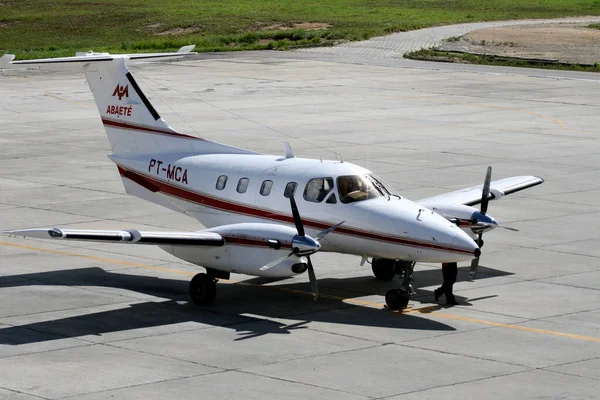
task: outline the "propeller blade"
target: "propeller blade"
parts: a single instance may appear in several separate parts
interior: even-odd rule
[[[290,254],[276,259],[271,262],[260,268],[260,271],[265,271],[279,264],[284,261],[288,258],[294,254],[292,253],[290,253]]]
[[[483,214],[486,214],[488,208],[490,189],[491,180],[492,168],[493,167],[489,166],[488,167],[484,183],[482,192],[481,209],[480,209]]]
[[[319,293],[318,286],[313,266],[311,260],[310,256],[307,257],[308,263],[308,273],[314,300],[317,301],[319,298]]]
[[[479,264],[480,257],[477,257],[472,260],[469,274],[471,279],[475,279],[476,275],[477,275],[477,271]],[[483,246],[483,242],[482,238],[483,234],[479,232],[478,237],[477,244],[481,247]]]
[[[294,194],[290,196],[290,201],[294,222],[299,236],[303,237],[305,234],[304,227],[294,198]]]
[[[345,223],[345,221],[341,221],[343,222],[338,223],[327,229],[318,233],[314,239],[318,241],[322,239],[327,235],[336,229],[340,226]]]
[[[500,228],[516,232],[520,231],[516,228],[501,226],[500,225],[496,227]]]

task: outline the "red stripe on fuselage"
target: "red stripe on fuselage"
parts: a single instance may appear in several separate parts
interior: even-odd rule
[[[176,186],[170,183],[167,183],[141,173],[118,166],[121,175],[152,191],[158,191],[191,202],[204,206],[234,213],[265,219],[294,224],[293,217],[266,209],[261,209],[247,206],[223,200]],[[432,243],[419,241],[412,239],[397,237],[340,226],[334,233],[344,234],[358,237],[416,247],[438,250],[455,252],[465,254],[473,254],[472,250],[457,247],[453,247]],[[324,230],[335,224],[330,224],[307,219],[303,219],[304,226]],[[159,190],[152,190],[157,187]]]
[[[114,128],[131,130],[135,130],[159,134],[163,134],[172,136],[185,138],[199,140],[204,140],[204,139],[184,134],[182,134],[172,130],[145,126],[136,124],[117,121],[105,118],[102,118],[102,121],[105,126],[109,126]]]

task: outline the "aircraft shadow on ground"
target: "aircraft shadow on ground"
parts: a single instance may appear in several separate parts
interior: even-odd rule
[[[98,336],[103,334],[192,322],[204,326],[223,327],[236,330],[238,337],[234,340],[242,340],[270,334],[290,334],[294,330],[306,328],[311,322],[398,329],[438,331],[455,331],[453,327],[418,315],[393,313],[389,310],[363,307],[343,302],[338,298],[350,299],[371,294],[384,294],[388,290],[399,285],[398,281],[380,282],[369,276],[339,279],[333,278],[324,278],[319,281],[322,292],[335,294],[338,299],[322,298],[317,302],[313,302],[311,297],[294,291],[306,292],[310,290],[308,283],[300,282],[275,282],[264,288],[255,284],[260,279],[245,281],[251,285],[225,284],[219,285],[216,304],[212,306],[198,307],[182,301],[188,301],[188,281],[111,272],[94,267],[87,268],[7,276],[0,277],[0,294],[3,288],[48,285],[122,289],[167,299],[163,301],[146,301],[126,297],[124,302],[131,301],[129,306],[117,309],[73,316],[0,329],[0,344],[18,345],[91,335]],[[438,270],[415,271],[415,279],[420,285],[431,286],[440,282],[442,273]],[[501,271],[482,268],[481,278],[508,274]],[[417,289],[417,298],[431,296],[431,291]],[[458,279],[468,279],[468,268],[461,268]],[[298,321],[287,324],[271,320],[279,318]]]

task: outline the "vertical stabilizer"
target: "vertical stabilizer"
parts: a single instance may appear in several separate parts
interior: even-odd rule
[[[92,92],[111,145],[113,153],[147,153],[159,151],[167,152],[171,151],[195,153],[194,142],[203,140],[191,136],[180,134],[170,127],[158,113],[146,97],[128,69],[123,58],[116,58],[108,61],[90,63],[85,68],[86,78]]]
[[[88,63],[85,67],[86,78],[93,95],[114,154],[129,153],[177,153],[193,155],[206,154],[254,154],[250,151],[225,145],[188,135],[182,134],[171,128],[155,109],[145,95],[125,64],[125,58],[117,57],[108,60]]]

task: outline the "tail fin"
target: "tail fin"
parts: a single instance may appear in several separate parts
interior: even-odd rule
[[[172,152],[195,154],[230,153],[252,153],[245,150],[204,140],[196,137],[179,133],[169,126],[154,108],[141,89],[127,67],[123,58],[116,58],[110,61],[91,63],[85,66],[86,79],[92,92],[114,153],[139,153]]]
[[[32,67],[54,69],[66,66],[83,67],[114,154],[139,153],[178,153],[190,155],[207,154],[257,154],[250,151],[179,133],[168,125],[151,104],[126,66],[126,59],[144,60],[180,58],[190,53],[194,46],[185,46],[175,53],[160,53],[113,55],[106,53],[81,53],[74,57],[19,61],[12,61],[15,57],[7,54],[0,59],[0,67],[13,68]]]
[[[106,62],[89,63],[85,68],[85,72],[88,84],[92,92],[111,145],[113,153],[149,153],[159,151],[167,152],[172,151],[196,153],[194,144],[201,139],[179,133],[172,129],[157,112],[142,91],[125,64],[125,59],[117,58]]]

